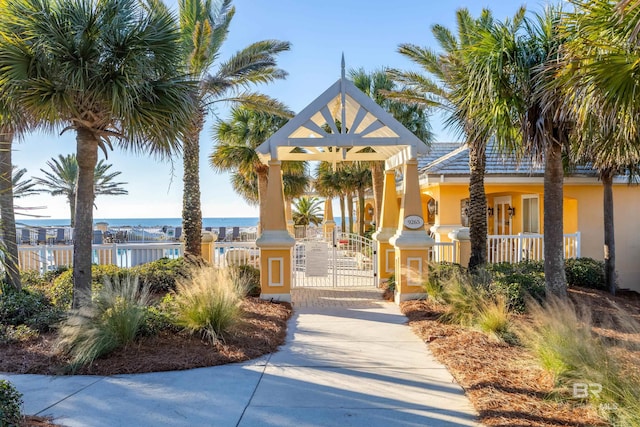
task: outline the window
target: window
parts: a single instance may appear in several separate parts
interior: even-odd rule
[[[523,224],[523,233],[539,233],[539,199],[537,195],[532,195],[530,196],[523,196],[522,200]]]

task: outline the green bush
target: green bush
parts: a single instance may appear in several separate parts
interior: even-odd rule
[[[4,286],[0,292],[0,323],[7,325],[26,325],[33,329],[41,332],[45,332],[51,329],[62,317],[62,311],[51,305],[48,299],[41,293],[26,289],[18,291],[8,286]]]
[[[51,286],[48,291],[48,295],[54,305],[64,310],[68,310],[71,306],[73,295],[73,269],[68,269],[55,278]],[[114,265],[92,265],[92,295],[96,295],[101,289],[103,280],[121,280],[129,275],[129,271]]]
[[[90,363],[97,358],[131,342],[141,333],[147,314],[147,307],[149,303],[149,293],[146,287],[141,290],[136,278],[126,276],[121,280],[117,278],[111,280],[106,276],[101,289],[94,297],[90,305],[71,312],[69,316],[60,326],[59,333],[58,348],[65,354],[70,356],[72,369]]]
[[[9,382],[5,380],[0,380],[0,426],[5,427],[18,427],[20,424],[22,416],[21,417],[22,394]]]
[[[230,274],[233,280],[238,282],[239,285],[245,287],[247,296],[255,297],[259,297],[261,292],[260,277],[260,270],[250,265],[241,264],[239,265],[232,265],[230,268]]]
[[[596,289],[606,290],[604,262],[589,258],[578,258],[576,259],[567,259],[565,263],[565,270],[568,286],[578,286]]]
[[[165,257],[149,263],[139,265],[131,268],[131,275],[137,275],[141,284],[146,284],[152,293],[164,293],[175,290],[176,284],[176,279],[185,275],[187,271],[187,268],[183,258],[171,259]]]
[[[462,280],[462,278],[466,273],[466,269],[459,264],[453,263],[444,262],[440,263],[430,263],[428,267],[429,272],[427,281],[425,282],[423,286],[428,296],[441,302],[443,301],[444,284],[452,280]]]
[[[33,329],[26,325],[22,324],[17,326],[0,324],[0,344],[4,344],[23,341],[27,341],[34,338],[38,336],[38,331]]]
[[[246,287],[232,279],[228,271],[210,266],[204,266],[193,270],[188,278],[178,278],[176,292],[174,296],[172,305],[174,318],[178,325],[193,333],[200,333],[207,337],[214,342],[226,331],[241,318],[240,303],[246,291]]]
[[[526,307],[526,300],[529,296],[539,301],[543,299],[545,294],[544,272],[543,263],[535,261],[524,261],[519,263],[504,263],[490,264],[485,266],[486,271],[490,274],[491,278],[488,287],[490,292],[494,294],[501,294],[505,296],[507,305],[510,311],[521,313],[525,311]]]

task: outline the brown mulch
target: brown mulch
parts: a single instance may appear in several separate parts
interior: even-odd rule
[[[291,306],[286,303],[273,303],[254,298],[246,298],[241,305],[245,315],[242,321],[229,333],[215,344],[196,336],[183,333],[163,332],[154,337],[145,337],[126,348],[117,350],[85,367],[79,369],[75,374],[98,375],[110,375],[179,370],[218,365],[249,360],[274,351],[285,341],[287,321],[291,315]],[[16,373],[43,374],[67,374],[67,360],[56,354],[54,347],[55,341],[55,334],[44,334],[37,338],[24,342],[5,345],[0,345],[0,371]]]
[[[506,344],[479,332],[456,325],[441,323],[438,319],[445,311],[445,307],[433,301],[408,301],[402,304],[402,309],[415,333],[427,342],[436,359],[446,365],[456,380],[465,390],[467,395],[478,412],[483,425],[498,426],[589,426],[608,425],[590,408],[573,402],[569,403],[554,399],[553,378],[538,365],[531,354],[522,347]],[[604,292],[582,289],[571,289],[570,295],[577,305],[592,307],[594,319],[605,318],[614,311],[605,300],[610,299],[640,320],[640,299],[633,296],[612,297]],[[640,339],[640,330],[635,334],[621,334],[614,330],[615,325],[603,325],[593,329],[596,333],[627,340]],[[630,365],[640,366],[640,355],[629,352]],[[515,321],[526,321],[526,318],[519,318]]]

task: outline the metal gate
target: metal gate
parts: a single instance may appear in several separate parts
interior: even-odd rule
[[[297,239],[293,254],[293,288],[312,287],[377,287],[377,263],[376,242],[360,235],[344,233],[334,231],[331,235],[327,236],[320,234],[316,236]]]

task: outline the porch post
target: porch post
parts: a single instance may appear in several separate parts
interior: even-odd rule
[[[371,237],[377,241],[377,253],[378,257],[377,270],[377,274],[380,281],[387,281],[395,269],[395,250],[392,244],[389,243],[389,239],[397,232],[399,212],[395,178],[395,170],[386,170],[384,175],[383,192],[380,220],[377,231]]]
[[[325,200],[324,212],[323,229],[323,233],[325,238],[329,238],[332,234],[335,227],[335,223],[333,214],[332,209],[332,198],[328,197]]]
[[[261,298],[270,300],[291,301],[292,263],[291,265],[292,248],[295,244],[295,239],[288,233],[287,228],[281,169],[281,162],[277,160],[270,160],[269,165],[269,177],[264,218],[262,226],[262,235],[256,240],[256,244],[260,249],[260,262]]]
[[[434,242],[432,238],[426,232],[422,215],[421,199],[420,195],[417,160],[411,159],[404,164],[404,177],[402,198],[396,233],[389,241],[395,248],[395,275],[396,285],[394,298],[396,303],[410,299],[421,298],[425,296],[422,285],[427,278],[428,272],[428,253]]]

